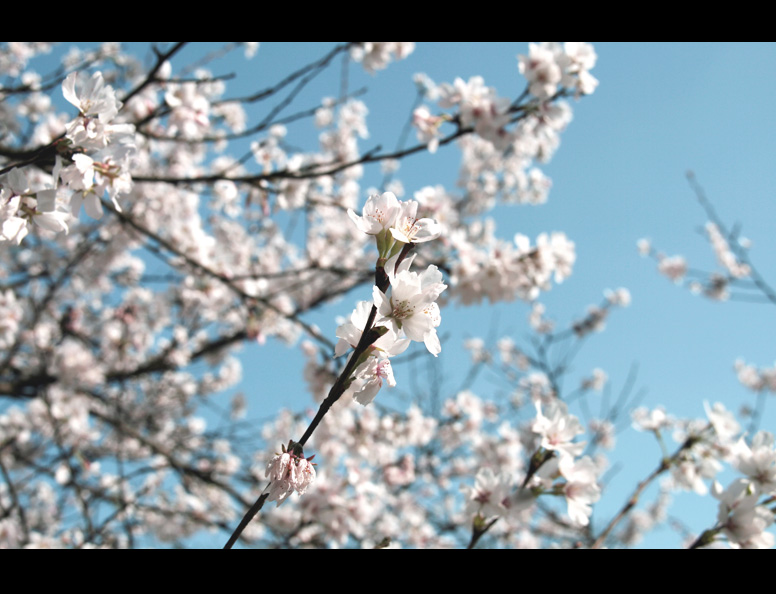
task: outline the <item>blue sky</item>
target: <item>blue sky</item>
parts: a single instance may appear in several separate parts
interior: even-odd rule
[[[774,114],[776,43],[632,43],[592,42],[599,57],[593,73],[601,83],[593,95],[573,104],[574,117],[552,162],[543,168],[554,182],[547,205],[515,207],[498,212],[498,235],[510,239],[517,231],[532,237],[543,231],[563,231],[576,243],[577,259],[573,276],[542,298],[550,315],[562,324],[581,317],[588,305],[599,303],[606,288],[628,287],[633,298],[630,308],[614,311],[605,331],[592,337],[576,359],[571,381],[601,366],[617,391],[633,365],[638,364],[637,387],[646,389],[643,405],[663,405],[676,416],[703,417],[703,400],[724,402],[730,410],[754,402],[754,396],[738,385],[732,365],[738,356],[758,366],[771,366],[776,358],[776,318],[771,306],[737,302],[713,303],[683,291],[658,275],[654,263],[639,256],[635,242],[645,236],[668,254],[681,253],[697,268],[713,269],[714,257],[699,231],[706,220],[684,176],[692,169],[726,224],[740,223],[743,234],[752,240],[751,258],[765,277],[776,283],[776,166],[776,118]],[[528,51],[528,42],[419,42],[413,55],[373,77],[351,69],[350,89],[366,85],[371,137],[362,146],[393,148],[415,97],[412,75],[422,71],[438,83],[479,75],[502,95],[516,97],[524,87],[517,68],[517,55]],[[298,410],[310,404],[299,373],[304,360],[298,350],[270,346],[246,348],[244,391],[253,395],[256,414],[277,406],[276,394],[283,392],[285,405]],[[237,55],[212,66],[213,74],[238,73],[226,95],[238,95],[271,85],[290,71],[320,56],[333,45],[324,42],[266,42],[250,62]],[[515,303],[491,308],[444,309],[441,334],[449,334],[439,364],[450,386],[456,385],[456,373],[468,360],[460,345],[464,337],[485,335],[494,323],[517,339],[526,333],[528,307]],[[628,465],[613,476],[610,495],[602,502],[604,515],[622,504],[628,492],[658,464],[660,452],[651,436],[630,431],[620,437],[618,448]],[[455,147],[444,147],[436,154],[403,161],[399,174],[408,196],[425,185],[440,184],[453,189],[460,157]],[[715,501],[690,494],[677,499],[676,514],[696,531],[712,526],[716,512]],[[309,317],[333,338],[336,315],[348,314],[357,299],[368,299],[366,292]],[[329,77],[313,85],[297,104],[303,108],[338,92],[338,66]],[[680,546],[676,535],[661,531],[644,546]],[[375,167],[367,170],[363,186],[380,183],[381,175]],[[776,430],[772,402],[763,428]],[[179,55],[181,63],[194,53]],[[485,385],[479,395],[489,397]]]

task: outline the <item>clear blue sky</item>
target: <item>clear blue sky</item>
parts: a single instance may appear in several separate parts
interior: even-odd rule
[[[588,305],[600,303],[603,289],[627,287],[633,296],[631,307],[615,311],[603,333],[593,336],[577,358],[570,384],[596,366],[606,370],[615,389],[622,386],[633,363],[639,366],[638,386],[647,390],[643,405],[663,405],[676,416],[704,417],[703,400],[724,402],[730,410],[754,402],[754,396],[738,385],[732,364],[739,357],[759,366],[771,366],[776,358],[776,318],[773,306],[735,302],[713,303],[672,286],[636,249],[637,239],[649,237],[658,249],[687,256],[691,265],[711,270],[715,259],[698,230],[706,220],[684,176],[692,169],[725,222],[741,224],[743,234],[753,241],[752,258],[766,278],[776,284],[776,166],[776,116],[772,105],[776,92],[776,44],[717,43],[593,43],[599,58],[593,73],[601,83],[594,94],[573,105],[575,118],[562,137],[560,149],[545,171],[554,183],[547,205],[515,207],[499,213],[498,234],[510,239],[517,231],[533,237],[543,231],[564,231],[577,245],[577,260],[572,277],[545,296],[548,313],[562,324],[581,316]],[[413,55],[374,76],[352,74],[351,89],[366,85],[371,137],[360,144],[365,150],[379,144],[392,149],[414,99],[412,75],[422,71],[438,83],[479,74],[502,95],[516,97],[523,87],[515,56],[527,52],[529,42],[419,42]],[[303,359],[297,349],[284,350],[272,347],[246,349],[245,391],[268,398],[253,403],[260,409],[274,405],[274,394],[287,394],[287,405],[297,410],[310,404],[299,375]],[[528,308],[520,303],[491,308],[443,310],[442,334],[450,333],[439,362],[451,387],[456,385],[456,372],[466,361],[460,343],[467,336],[485,336],[494,318],[518,340],[525,332]],[[229,82],[229,96],[270,85],[291,69],[304,65],[332,46],[328,43],[265,43],[251,61],[231,59],[212,69],[215,74],[236,71],[245,88]],[[604,511],[619,506],[635,484],[658,464],[660,452],[651,436],[630,431],[620,437],[618,448],[629,467],[614,475],[610,494],[602,503]],[[403,161],[399,175],[409,195],[425,185],[440,184],[453,189],[460,155],[455,148],[444,146],[433,159],[425,157]],[[716,513],[715,501],[690,494],[677,499],[676,513],[696,531],[712,526]],[[362,294],[309,318],[334,338],[335,316],[348,313]],[[323,95],[335,95],[339,89],[331,77],[315,86],[298,105],[306,107]],[[646,542],[647,546],[679,546],[677,536],[663,532]],[[363,187],[381,182],[378,169],[368,169]],[[763,428],[776,430],[773,402]]]

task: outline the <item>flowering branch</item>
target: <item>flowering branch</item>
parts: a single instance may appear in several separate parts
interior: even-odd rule
[[[265,502],[275,500],[279,506],[293,490],[303,494],[316,475],[299,470],[300,480],[295,474],[287,475],[288,459],[302,461],[309,469],[303,454],[304,447],[333,405],[350,389],[357,401],[365,405],[374,398],[385,377],[393,381],[388,359],[382,357],[403,351],[409,341],[398,342],[398,335],[402,330],[410,339],[424,342],[435,357],[440,350],[435,328],[440,322],[435,300],[446,289],[435,266],[430,266],[422,277],[408,270],[414,257],[409,257],[416,243],[430,241],[440,236],[442,230],[434,220],[417,218],[417,201],[399,202],[392,192],[369,197],[361,217],[349,210],[349,215],[357,227],[367,234],[375,237],[378,259],[375,270],[374,301],[362,327],[353,326],[355,336],[347,327],[337,334],[342,338],[335,352],[340,352],[350,343],[352,354],[299,442],[291,441],[280,457],[275,457],[266,471],[271,482],[247,513],[224,547],[231,548],[250,521],[262,508]],[[352,390],[354,382],[359,382],[359,390]],[[284,463],[279,471],[276,466],[281,459]],[[390,286],[391,298],[385,296]],[[376,326],[377,321],[390,323]]]

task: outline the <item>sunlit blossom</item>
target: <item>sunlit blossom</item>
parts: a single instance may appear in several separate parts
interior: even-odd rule
[[[355,213],[352,209],[348,209],[348,215],[358,228],[365,233],[372,235],[376,235],[384,231],[393,225],[400,213],[400,204],[394,193],[390,192],[381,193],[370,196],[366,203],[360,216]]]
[[[390,298],[377,287],[373,287],[373,298],[381,320],[388,321],[397,333],[400,329],[411,341],[424,342],[429,351],[436,356],[442,351],[436,331],[441,322],[440,312],[436,300],[446,287],[442,280],[441,272],[434,266],[430,266],[421,274],[404,269],[390,277],[391,286]]]
[[[438,238],[441,234],[441,226],[435,220],[428,218],[417,219],[418,204],[415,200],[401,202],[401,209],[394,224],[389,229],[395,240],[405,243],[420,243],[430,241]]]

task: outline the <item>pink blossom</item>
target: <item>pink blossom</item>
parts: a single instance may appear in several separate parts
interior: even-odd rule
[[[383,385],[383,381],[391,387],[395,387],[396,385],[391,364],[388,358],[376,356],[371,356],[356,369],[353,382],[348,392],[352,393],[352,397],[360,404],[365,406],[372,402]]]
[[[310,461],[313,457],[307,458],[284,449],[283,453],[274,456],[267,465],[265,476],[271,481],[265,492],[269,492],[268,501],[276,501],[277,506],[284,502],[294,491],[300,495],[305,493],[316,477],[314,465]]]

